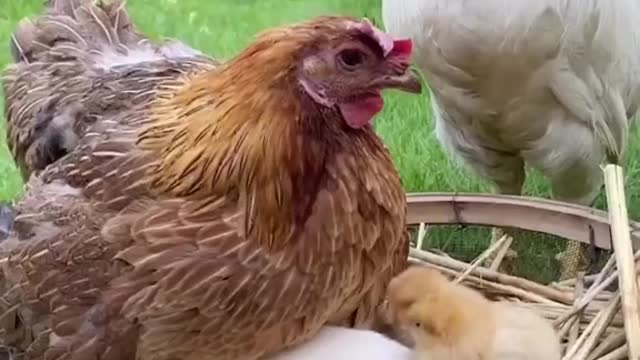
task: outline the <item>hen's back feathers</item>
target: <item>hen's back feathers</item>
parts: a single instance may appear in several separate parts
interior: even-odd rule
[[[134,47],[145,37],[137,32],[128,15],[124,10],[122,1],[64,0],[50,0],[45,9],[45,13],[34,23],[28,19],[24,19],[20,22],[11,38],[11,48],[14,55],[14,62],[31,62],[57,59],[66,55],[64,51],[75,52],[76,56],[86,50],[127,52],[130,47]],[[57,52],[49,51],[58,44],[65,44],[75,49],[68,48]],[[96,6],[91,5],[96,1]]]
[[[3,86],[6,99],[5,107],[7,120],[8,145],[25,179],[34,171],[40,170],[71,151],[90,126],[100,119],[148,102],[158,83],[165,78],[174,78],[212,61],[197,51],[177,42],[156,45],[139,33],[125,10],[123,1],[103,1],[77,0],[50,0],[44,15],[33,21],[25,19],[19,23],[12,37],[11,47],[15,62],[6,69],[3,75]]]

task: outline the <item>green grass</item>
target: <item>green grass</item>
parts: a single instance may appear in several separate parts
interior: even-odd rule
[[[380,0],[209,0],[129,0],[129,7],[137,24],[148,34],[154,37],[170,37],[179,39],[203,51],[222,59],[230,57],[245,46],[256,32],[271,26],[300,20],[323,14],[345,14],[371,17],[380,25]],[[417,96],[391,92],[386,95],[386,107],[376,121],[376,129],[390,149],[407,191],[459,192],[487,192],[487,184],[455,166],[442,151],[434,136],[427,95]],[[529,233],[522,234],[516,248],[522,260],[517,272],[529,277],[547,281],[557,273],[557,263],[552,257],[564,246],[548,237]],[[457,254],[468,261],[486,246],[489,234],[487,229],[447,227],[435,229],[429,234],[428,245]],[[9,1],[3,5],[0,14],[0,69],[9,61],[7,46],[11,32],[19,19],[37,13],[41,7],[42,0]],[[13,199],[21,193],[21,182],[4,144],[4,135],[0,139],[0,199]],[[633,218],[640,212],[638,165],[628,162],[626,171],[629,185],[630,212]],[[536,173],[530,176],[526,185],[526,193],[548,197],[549,189],[546,182]],[[640,146],[633,146],[628,158],[634,159],[640,150]],[[604,204],[601,196],[597,206],[602,208]]]

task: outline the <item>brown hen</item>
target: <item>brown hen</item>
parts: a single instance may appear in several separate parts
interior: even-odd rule
[[[347,17],[323,17],[265,32],[235,58],[222,66],[181,44],[151,44],[129,24],[122,26],[126,13],[120,2],[109,5],[75,1],[55,1],[49,14],[21,29],[16,40],[20,60],[4,73],[11,148],[26,174],[32,174],[24,197],[17,205],[13,232],[3,245],[7,311],[2,319],[3,341],[24,350],[28,358],[66,359],[252,360],[308,339],[325,323],[369,327],[389,279],[404,267],[408,251],[405,195],[389,154],[371,127],[371,118],[382,109],[381,89],[392,87],[419,93],[421,85],[409,71],[410,41],[395,41],[366,21]]]

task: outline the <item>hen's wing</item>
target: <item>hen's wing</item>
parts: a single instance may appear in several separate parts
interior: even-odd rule
[[[242,234],[242,219],[232,202],[221,200],[191,202],[180,200],[161,201],[149,207],[135,219],[114,219],[104,231],[106,237],[112,236],[121,237],[124,230],[136,243],[116,256],[132,266],[131,271],[119,279],[102,301],[107,304],[123,304],[122,313],[132,323],[141,324],[138,354],[147,359],[194,359],[208,354],[220,359],[250,359],[266,351],[271,351],[293,341],[322,323],[322,319],[331,311],[335,290],[333,286],[339,275],[327,261],[332,254],[316,255],[316,259],[301,252],[312,253],[313,249],[301,243],[277,252],[246,239]],[[299,262],[302,258],[310,260],[306,265]],[[338,246],[336,253],[346,250]]]
[[[149,154],[134,150],[133,119],[143,119],[146,109],[121,116],[95,124],[73,152],[30,180],[26,197],[18,205],[14,236],[3,245],[10,253],[3,267],[5,277],[17,288],[7,296],[14,303],[24,302],[17,317],[32,322],[21,326],[39,340],[30,347],[34,358],[50,344],[49,359],[133,359],[132,350],[145,359],[198,358],[197,350],[218,354],[220,359],[251,359],[265,351],[277,349],[313,331],[342,304],[346,293],[355,290],[336,287],[347,275],[345,261],[361,261],[361,244],[339,242],[332,222],[326,222],[327,228],[308,228],[305,240],[277,252],[244,238],[237,204],[232,200],[155,199],[149,192],[144,175],[153,158]],[[358,207],[350,202],[325,199],[336,207],[333,218],[357,217]],[[45,314],[51,314],[52,335],[32,329],[47,319]],[[377,230],[373,225],[361,231],[363,237],[373,237]],[[336,186],[331,196],[346,196],[347,187]],[[101,131],[92,131],[99,126],[105,126]]]
[[[41,177],[32,177],[26,199],[20,202],[14,242],[23,242],[13,248],[3,270],[27,305],[29,313],[52,314],[49,359],[72,360],[99,359],[133,360],[133,350],[140,359],[199,359],[206,354],[217,359],[253,359],[266,351],[273,351],[304,338],[341,310],[346,300],[355,300],[357,292],[365,292],[377,279],[353,279],[354,274],[376,273],[379,258],[369,258],[365,239],[396,238],[390,229],[380,229],[368,210],[353,201],[341,201],[359,188],[358,183],[336,184],[324,192],[322,203],[332,208],[331,213],[322,208],[314,217],[316,226],[305,227],[299,239],[280,250],[273,250],[243,236],[244,220],[239,214],[237,201],[231,198],[205,200],[152,198],[144,176],[151,159],[148,153],[132,150],[133,143],[127,140],[135,134],[115,119],[110,126],[116,130],[95,134],[90,130],[76,150],[45,171]],[[350,218],[355,228],[338,231],[335,224]],[[377,251],[378,256],[386,255],[384,243]],[[370,301],[380,301],[381,294],[376,294]],[[343,236],[351,230],[355,238]],[[40,346],[47,346],[46,337]]]
[[[345,289],[335,287],[346,274],[334,269],[344,268],[345,254],[352,253],[357,260],[358,245],[336,242],[321,229],[322,235],[304,237],[317,240],[317,244],[306,241],[276,252],[242,236],[243,220],[237,211],[237,204],[227,199],[193,201],[184,199],[153,199],[145,197],[144,168],[148,162],[143,153],[131,153],[120,135],[111,141],[103,141],[81,156],[83,161],[62,161],[55,171],[48,171],[43,175],[47,184],[31,182],[38,190],[29,192],[22,209],[22,217],[16,220],[17,234],[33,234],[24,245],[14,248],[4,268],[6,275],[20,288],[22,296],[31,307],[52,313],[49,359],[131,359],[137,346],[137,356],[144,359],[197,359],[206,351],[220,359],[252,359],[265,351],[277,349],[316,329],[335,310]],[[37,208],[30,214],[23,210],[28,204]],[[321,246],[333,240],[336,247]],[[79,189],[69,185],[87,183]],[[49,204],[42,199],[53,196]]]

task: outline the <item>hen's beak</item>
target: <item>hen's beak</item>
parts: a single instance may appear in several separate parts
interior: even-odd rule
[[[419,94],[422,90],[422,86],[418,76],[415,72],[410,69],[408,69],[399,75],[389,75],[381,77],[378,81],[376,85],[382,88],[392,88],[404,91],[411,93],[415,93]]]

